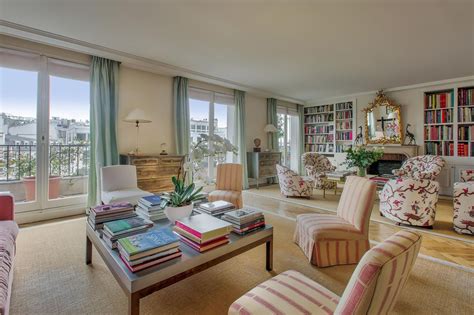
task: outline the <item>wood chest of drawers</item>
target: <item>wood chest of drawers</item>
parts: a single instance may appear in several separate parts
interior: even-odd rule
[[[257,189],[259,186],[259,179],[273,178],[277,177],[276,164],[281,163],[281,152],[247,152],[248,177],[257,181]]]
[[[174,189],[171,179],[174,176],[181,176],[184,160],[184,156],[160,155],[120,155],[120,164],[127,164],[136,166],[137,174],[138,187],[143,190],[153,193],[168,192]]]

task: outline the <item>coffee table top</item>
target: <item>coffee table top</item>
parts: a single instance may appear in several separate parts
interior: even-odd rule
[[[117,250],[112,250],[100,237],[98,232],[93,230],[91,226],[87,223],[87,235],[123,289],[129,292],[135,292],[147,287],[154,283],[162,281],[182,272],[211,261],[219,257],[240,249],[273,235],[273,226],[267,225],[263,228],[243,236],[240,236],[234,233],[230,233],[229,238],[230,242],[226,244],[202,253],[198,252],[181,241],[179,247],[182,252],[182,256],[138,272],[134,273],[129,270],[121,259]],[[173,226],[169,220],[163,219],[155,222],[155,226],[151,229],[170,228]]]

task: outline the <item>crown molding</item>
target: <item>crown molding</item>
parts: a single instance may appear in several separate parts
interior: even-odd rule
[[[233,81],[192,70],[143,57],[84,41],[41,30],[23,25],[0,19],[0,34],[11,36],[74,51],[87,54],[115,60],[120,62],[128,67],[136,69],[155,73],[168,76],[182,76],[191,79],[222,86],[229,88],[242,90],[253,95],[268,98],[274,98],[292,103],[305,104],[303,100],[297,99],[283,95],[253,87]]]

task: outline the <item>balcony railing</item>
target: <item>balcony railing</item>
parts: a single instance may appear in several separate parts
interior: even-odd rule
[[[89,171],[90,152],[88,144],[74,144],[63,145],[54,144],[49,146],[49,176],[71,177],[76,176],[87,176]],[[0,145],[0,182],[9,181],[16,181],[20,180],[24,177],[36,175],[37,155],[36,145]]]

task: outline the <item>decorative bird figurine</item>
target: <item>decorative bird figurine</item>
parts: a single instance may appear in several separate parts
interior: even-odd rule
[[[363,137],[362,130],[362,126],[359,126],[359,132],[356,137],[355,142],[356,146],[358,144],[363,144]]]
[[[406,139],[409,138],[409,141],[408,145],[416,145],[416,140],[414,134],[411,132],[410,132],[408,128],[412,126],[409,124],[407,124],[405,132],[406,136],[405,140]],[[405,141],[406,143],[406,140]]]

